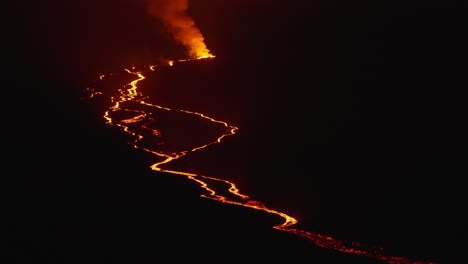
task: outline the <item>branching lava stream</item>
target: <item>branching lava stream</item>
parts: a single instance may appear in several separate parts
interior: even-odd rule
[[[110,98],[111,106],[105,110],[103,117],[107,124],[121,128],[126,133],[133,139],[129,143],[135,147],[153,155],[159,160],[149,168],[156,171],[183,176],[199,184],[204,191],[202,197],[220,202],[262,211],[279,216],[283,219],[282,223],[272,228],[291,233],[307,239],[319,247],[355,255],[364,256],[392,263],[428,263],[410,260],[406,258],[395,256],[390,256],[384,253],[382,248],[369,246],[354,242],[350,243],[329,236],[295,228],[293,227],[298,221],[294,218],[282,212],[265,206],[262,202],[252,199],[247,195],[241,193],[235,183],[223,179],[187,172],[164,169],[164,165],[191,153],[206,148],[211,145],[221,143],[224,138],[235,135],[238,128],[230,125],[226,122],[214,119],[201,113],[185,110],[178,110],[146,102],[146,98],[138,89],[138,83],[146,78],[144,74],[155,70],[159,67],[168,67],[174,65],[174,61],[170,61],[167,65],[160,66],[154,65],[144,67],[140,72],[134,68],[124,70],[127,73],[132,75],[136,78],[119,89],[115,96],[115,90],[105,91],[98,86],[85,88],[85,96],[81,99],[94,100],[100,96],[106,100]],[[161,132],[154,128],[154,122],[158,115],[169,115],[183,115],[191,118],[202,119],[209,122],[220,130],[219,136],[201,144],[182,149],[161,149]],[[220,195],[217,189],[208,183],[218,182],[217,186],[223,186],[227,183],[229,195]],[[106,80],[110,75],[101,75],[96,83]],[[198,57],[198,59],[213,59],[214,56]],[[189,60],[179,60],[180,64]]]

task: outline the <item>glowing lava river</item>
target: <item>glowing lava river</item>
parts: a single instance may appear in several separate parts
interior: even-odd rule
[[[149,103],[145,100],[150,99],[138,90],[138,83],[146,78],[145,74],[155,70],[159,67],[166,67],[173,66],[173,61],[168,64],[160,66],[154,65],[146,66],[141,69],[132,68],[124,70],[120,73],[101,75],[94,85],[86,88],[83,100],[110,100],[110,106],[104,110],[103,117],[107,124],[118,127],[130,137],[129,144],[154,156],[157,162],[150,166],[151,170],[182,176],[199,184],[203,191],[202,197],[220,202],[257,210],[276,215],[285,220],[272,228],[294,234],[307,239],[319,247],[355,255],[363,256],[384,261],[390,263],[421,263],[397,256],[390,256],[384,253],[382,248],[371,247],[355,242],[351,243],[336,239],[330,236],[299,229],[294,227],[298,220],[284,213],[265,206],[262,202],[252,199],[248,195],[242,194],[235,183],[223,179],[187,172],[164,169],[164,165],[191,153],[222,142],[225,137],[234,136],[238,128],[227,123],[207,116],[202,113],[185,110],[176,109]],[[167,145],[163,136],[160,127],[165,125],[163,119],[183,121],[189,120],[211,125],[214,131],[205,137],[198,137],[194,139],[187,139],[186,135],[172,137],[173,142]],[[112,75],[128,76],[129,82],[120,87],[108,87],[99,83],[110,80]],[[219,188],[227,184],[228,188],[223,190]],[[178,128],[166,131],[181,130]],[[183,140],[190,142],[176,142]],[[186,61],[181,59],[180,63]]]

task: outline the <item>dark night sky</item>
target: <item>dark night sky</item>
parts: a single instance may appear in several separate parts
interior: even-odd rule
[[[316,220],[318,229],[395,246],[405,254],[439,260],[443,263],[458,263],[463,256],[461,241],[466,239],[466,228],[461,208],[465,207],[462,180],[464,170],[462,163],[466,153],[462,130],[462,40],[461,16],[455,15],[456,7],[441,6],[425,1],[385,1],[380,3],[333,1],[234,1],[199,0],[189,9],[205,38],[208,47],[234,76],[242,76],[224,84],[229,88],[243,87],[231,92],[226,116],[242,125],[246,132],[243,136],[264,149],[263,155],[252,155],[250,162],[269,177],[270,191],[288,192],[302,206],[300,201],[318,197],[309,193],[307,174],[321,175],[308,183],[320,186],[320,213]],[[270,247],[277,252],[284,239],[255,221],[265,216],[255,216],[195,199],[198,190],[179,179],[164,178],[168,185],[186,190],[180,200],[166,202],[169,192],[156,192],[151,188],[161,183],[148,176],[137,152],[118,142],[121,138],[91,111],[84,109],[78,99],[82,88],[99,73],[120,69],[124,65],[151,63],[162,56],[181,56],[182,50],[147,12],[143,1],[76,1],[72,3],[49,0],[38,3],[10,3],[2,8],[3,26],[3,103],[5,142],[14,144],[4,149],[7,157],[4,171],[9,184],[6,200],[8,221],[6,250],[21,263],[34,263],[74,263],[95,254],[104,259],[111,255],[119,261],[138,255],[142,263],[147,260],[157,261],[166,249],[188,247],[203,237],[203,228],[209,228],[209,234],[222,242],[226,227],[218,223],[237,223],[237,238],[250,240],[245,247],[232,246],[244,257],[266,237],[271,240]],[[285,184],[281,179],[291,165],[296,166],[295,174],[305,176]],[[155,207],[176,217],[175,223],[167,222],[151,211]],[[165,242],[165,247],[158,246],[160,256],[150,253],[154,236]],[[207,211],[207,217],[193,220],[195,207]],[[267,136],[262,132],[276,122],[283,123]],[[293,153],[289,159],[269,154],[277,151]],[[277,255],[283,257],[289,252],[304,256],[301,247]],[[262,186],[266,179],[250,179],[252,186]],[[220,255],[231,253],[220,245],[215,251]],[[339,261],[330,254],[317,252],[319,256]],[[104,164],[126,164],[119,168],[109,168]],[[268,169],[281,161],[285,162],[282,168]]]

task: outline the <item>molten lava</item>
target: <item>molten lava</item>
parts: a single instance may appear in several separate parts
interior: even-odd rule
[[[117,87],[113,90],[88,87],[84,91],[87,95],[81,99],[94,100],[99,97],[110,100],[110,106],[104,110],[103,117],[107,124],[121,128],[124,133],[128,134],[130,139],[128,143],[135,147],[153,155],[158,161],[149,167],[153,170],[182,176],[199,184],[204,191],[202,197],[220,202],[248,208],[279,216],[284,222],[272,227],[278,230],[288,232],[307,239],[320,247],[356,255],[365,256],[393,263],[419,263],[401,257],[391,256],[384,254],[382,248],[368,246],[355,242],[349,243],[329,236],[295,228],[293,227],[298,221],[285,213],[268,207],[260,201],[252,199],[247,195],[240,192],[235,183],[219,178],[187,172],[164,169],[164,165],[196,151],[221,143],[224,138],[235,135],[238,128],[230,125],[226,122],[215,119],[198,112],[176,109],[149,103],[145,100],[149,99],[138,90],[138,83],[146,78],[145,73],[157,70],[157,65],[149,65],[140,70],[133,68],[124,70],[121,74],[128,74],[135,76],[133,80],[122,87]],[[163,23],[168,32],[181,44],[186,47],[188,59],[180,60],[169,60],[165,66],[174,66],[176,61],[182,63],[187,61],[212,58],[216,57],[208,49],[204,42],[204,38],[194,21],[188,14],[188,0],[148,0],[148,12]],[[210,137],[204,142],[192,142],[188,146],[180,144],[176,147],[161,147],[165,138],[155,123],[158,117],[171,115],[171,119],[177,115],[182,120],[188,117],[210,123],[216,130],[218,136]],[[104,81],[112,74],[99,76],[97,83]],[[228,186],[227,191],[221,187]]]
[[[125,69],[126,73],[134,75],[135,79],[120,89],[117,86],[118,96],[111,95],[105,92],[89,87],[85,89],[87,99],[93,99],[100,95],[110,99],[111,105],[104,113],[103,117],[107,124],[119,127],[133,139],[128,143],[135,147],[158,157],[159,161],[150,166],[152,170],[182,176],[199,184],[205,192],[202,197],[220,202],[249,208],[276,215],[282,218],[283,222],[273,227],[278,230],[289,232],[307,239],[320,247],[346,253],[369,257],[393,263],[423,263],[411,261],[402,257],[384,255],[382,248],[368,246],[355,242],[351,243],[336,239],[330,236],[299,229],[293,227],[298,221],[294,218],[284,213],[266,206],[262,202],[251,199],[248,195],[242,194],[235,183],[219,178],[187,172],[164,169],[164,165],[189,154],[219,143],[226,137],[235,135],[238,128],[230,125],[226,122],[215,119],[194,111],[175,109],[146,102],[147,98],[138,89],[138,83],[146,78],[145,72],[156,71],[157,65],[146,66],[144,71],[136,71],[135,68]],[[177,150],[163,150],[154,144],[146,144],[148,138],[158,138],[162,136],[159,130],[152,128],[152,123],[158,115],[165,114],[176,114],[176,113],[190,116],[194,118],[207,120],[224,131],[210,141],[203,144],[187,148],[181,151]],[[220,195],[219,184],[209,184],[213,182],[224,183],[230,196]],[[99,81],[105,80],[108,75],[100,75]],[[182,62],[188,60],[180,60],[176,62]],[[173,61],[168,65],[174,65]],[[215,57],[210,55],[207,57]]]

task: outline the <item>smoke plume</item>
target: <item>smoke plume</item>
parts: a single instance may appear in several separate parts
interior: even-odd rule
[[[148,10],[150,14],[160,19],[167,29],[175,39],[187,48],[189,57],[192,59],[210,57],[214,57],[207,48],[204,42],[204,38],[194,21],[187,12],[189,7],[188,0],[147,0],[148,4]]]

